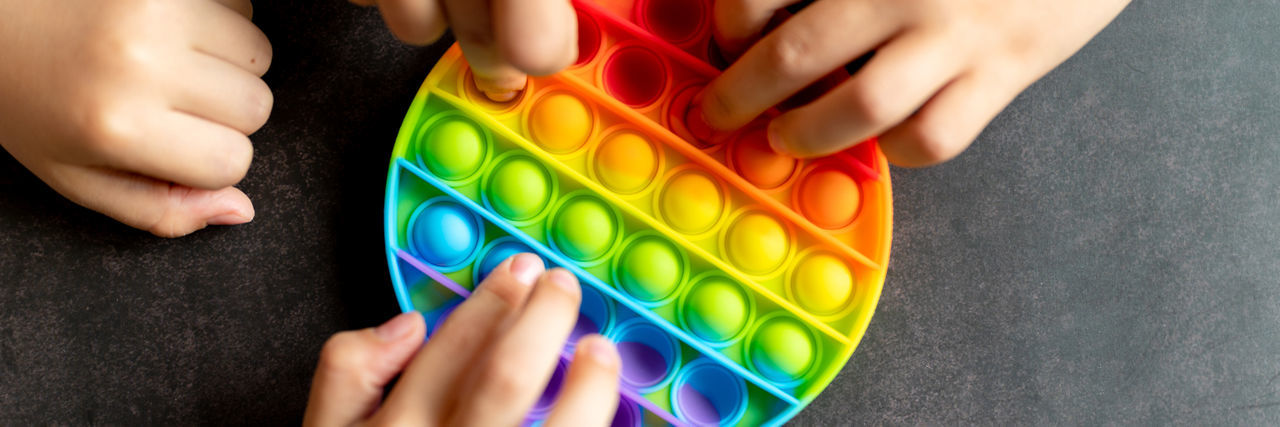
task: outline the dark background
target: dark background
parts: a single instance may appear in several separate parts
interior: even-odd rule
[[[962,156],[944,165],[922,170],[893,170],[895,224],[892,257],[882,299],[866,336],[844,371],[794,424],[1280,423],[1280,71],[1280,4],[1276,1],[1137,1],[1082,51],[1015,100]],[[318,350],[328,334],[377,324],[397,312],[385,265],[381,219],[386,170],[393,139],[414,92],[446,44],[418,50],[392,41],[375,13],[334,0],[259,2],[256,19],[275,44],[275,63],[267,78],[278,100],[270,123],[256,135],[255,163],[240,187],[256,201],[257,217],[250,225],[209,229],[178,240],[160,240],[64,201],[6,155],[0,162],[0,424],[47,422],[78,424],[197,423],[296,423],[300,418]]]

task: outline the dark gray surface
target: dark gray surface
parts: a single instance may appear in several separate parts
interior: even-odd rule
[[[890,268],[883,296],[866,337],[841,376],[794,421],[799,425],[861,423],[913,424],[1146,423],[1279,424],[1280,415],[1280,116],[1280,4],[1276,1],[1139,1],[1085,49],[1017,99],[964,155],[942,167],[893,171],[896,219]],[[275,44],[277,58],[269,77],[278,105],[268,126],[255,137],[257,157],[242,187],[256,202],[258,216],[251,225],[202,231],[184,239],[162,240],[126,228],[63,200],[5,155],[0,163],[0,424],[46,421],[75,424],[198,423],[292,423],[300,418],[317,350],[331,332],[376,324],[396,312],[381,244],[381,203],[391,142],[413,93],[441,49],[409,49],[390,41],[375,14],[334,1],[259,1],[257,19]]]

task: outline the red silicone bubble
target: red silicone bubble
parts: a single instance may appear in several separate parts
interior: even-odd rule
[[[700,33],[705,20],[705,5],[703,1],[695,0],[649,0],[642,5],[642,18],[650,31],[667,41],[678,44],[691,40]]]
[[[579,56],[575,65],[582,65],[591,61],[595,56],[601,44],[601,31],[594,19],[580,11],[577,12],[578,30],[578,42]]]
[[[629,46],[619,49],[606,61],[603,72],[604,87],[608,93],[623,102],[632,106],[639,107],[651,104],[661,96],[666,85],[668,76],[661,58],[650,50],[637,46]]]

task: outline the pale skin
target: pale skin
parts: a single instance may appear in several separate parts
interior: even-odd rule
[[[561,268],[544,270],[540,256],[519,253],[496,267],[467,300],[458,306],[424,345],[425,324],[417,312],[404,313],[379,327],[336,334],[323,347],[303,424],[308,427],[382,425],[515,426],[522,421],[552,375],[567,337],[575,324],[581,293],[576,277]],[[612,343],[598,335],[589,335],[577,341],[573,359],[545,426],[603,426],[611,422],[618,400],[620,359]],[[383,401],[383,389],[399,373],[400,379]]]
[[[271,92],[261,78],[271,64],[272,50],[266,38],[249,19],[252,9],[248,0],[87,0],[41,1],[0,0],[0,95],[0,143],[12,156],[66,198],[134,227],[165,237],[181,236],[209,225],[241,224],[254,218],[254,207],[244,193],[233,187],[247,173],[253,149],[248,136],[264,124],[274,103]]]

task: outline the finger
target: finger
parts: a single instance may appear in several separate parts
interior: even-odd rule
[[[60,166],[37,172],[50,186],[73,202],[102,213],[129,226],[147,231],[162,237],[176,237],[185,235],[210,225],[231,225],[249,222],[254,216],[253,204],[239,189],[229,187],[213,191],[176,185],[133,174],[104,169],[78,166]]]
[[[959,77],[944,88],[911,117],[883,134],[879,139],[881,148],[888,160],[898,166],[919,167],[937,164],[954,158],[972,143],[986,126],[1028,84],[1010,84],[1016,77],[1003,75],[1000,71],[980,72],[975,71]]]
[[[544,269],[541,258],[535,254],[516,254],[498,265],[468,299],[458,306],[405,370],[400,381],[377,416],[383,421],[394,424],[422,424],[431,417],[444,413],[456,398],[462,375],[476,363],[475,359],[492,344],[495,335],[512,318],[518,314],[533,286]]]
[[[737,57],[761,36],[764,29],[777,11],[787,6],[795,3],[800,0],[716,0],[714,6],[714,38],[721,51],[728,57]]]
[[[377,4],[385,22],[393,34],[403,42],[413,45],[427,45],[439,39],[447,28],[445,18],[439,2],[435,0],[362,0],[354,2],[363,5]]]
[[[474,372],[462,392],[464,396],[448,424],[468,426],[487,426],[516,425],[521,421],[540,395],[553,372],[567,338],[576,321],[581,295],[577,279],[565,269],[555,268],[544,274],[530,296],[522,313],[492,347],[480,370]]]
[[[189,29],[193,48],[210,56],[224,60],[257,76],[263,76],[269,68],[273,57],[272,46],[263,32],[248,19],[237,11],[236,7],[203,2],[197,2],[202,6],[197,13],[192,14],[190,22],[185,27]],[[242,3],[251,10],[247,1],[224,0],[223,3]]]
[[[175,88],[171,100],[171,107],[182,112],[218,123],[247,135],[255,132],[263,126],[269,117],[273,104],[273,96],[270,89],[263,80],[222,60],[200,54],[194,54],[190,60],[184,61],[178,78],[172,83]]]
[[[385,386],[402,370],[421,346],[425,335],[425,325],[422,316],[416,312],[406,312],[375,328],[342,332],[334,335],[324,345],[313,381],[308,403],[302,425],[312,427],[353,425],[370,415],[378,406]]]
[[[607,339],[598,335],[592,335],[584,338],[578,342],[574,358],[554,408],[544,424],[549,427],[588,426],[607,425],[613,418],[618,402],[618,396],[620,359],[616,349]]]
[[[914,33],[895,39],[877,51],[868,64],[847,81],[808,105],[788,112],[774,119],[769,128],[770,142],[775,151],[796,157],[812,157],[830,154],[844,149],[890,128],[909,116],[958,73],[962,64],[946,44],[923,33]]]
[[[444,0],[448,20],[470,66],[478,88],[492,100],[502,102],[513,100],[526,85],[527,75],[506,61],[495,40],[493,24],[488,1],[460,0]]]
[[[109,168],[138,173],[156,179],[192,187],[212,190],[228,187],[240,181],[246,173],[252,158],[253,147],[246,135],[234,129],[179,111],[168,110],[147,114],[133,114],[128,118],[103,117],[100,134],[101,141],[93,151]]]
[[[493,24],[499,52],[516,68],[532,75],[550,75],[576,62],[578,56],[576,12],[568,0],[493,0]]]
[[[897,21],[877,10],[882,2],[834,0],[813,3],[753,46],[705,89],[702,105],[707,123],[715,128],[725,130],[736,129],[806,86],[886,40],[899,28]]]
[[[250,0],[216,0],[217,3],[232,10],[246,18],[252,19],[253,13],[253,8]]]

